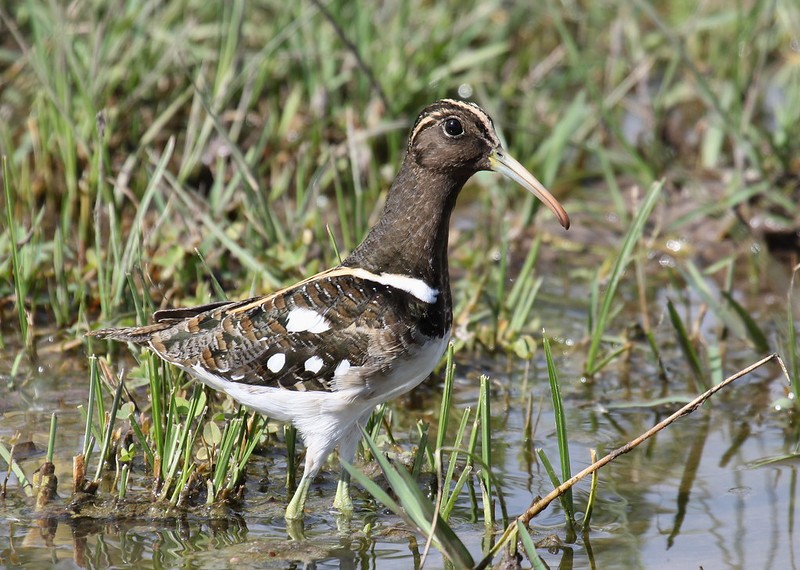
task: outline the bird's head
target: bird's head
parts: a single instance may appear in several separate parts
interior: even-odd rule
[[[502,147],[491,119],[486,112],[473,103],[444,99],[428,106],[421,112],[412,129],[408,143],[408,158],[423,169],[447,174],[464,181],[476,172],[484,170],[498,172],[511,179],[533,194],[548,206],[564,228],[569,228],[570,220],[564,208],[540,182]]]

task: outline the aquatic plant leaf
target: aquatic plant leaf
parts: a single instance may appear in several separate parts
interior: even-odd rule
[[[532,565],[532,568],[536,570],[544,570],[548,567],[543,562],[537,553],[535,545],[529,533],[520,520],[517,520],[517,534],[528,558]]]
[[[474,562],[468,550],[452,529],[435,511],[433,503],[422,493],[410,473],[403,469],[395,469],[369,436],[364,433],[366,443],[382,470],[390,486],[398,498],[400,505],[389,497],[387,493],[352,465],[343,462],[344,467],[368,492],[425,536],[433,535],[434,545],[458,568],[470,568],[474,566]]]
[[[726,291],[722,291],[721,293],[744,323],[749,338],[753,343],[757,351],[765,353],[770,351],[769,344],[765,334],[750,314],[741,304],[736,301],[730,293]]]
[[[696,381],[701,385],[707,385],[702,370],[702,366],[696,350],[690,339],[684,324],[674,305],[671,300],[667,300],[667,307],[671,322],[676,331],[678,342],[682,351],[688,362],[691,370]]]

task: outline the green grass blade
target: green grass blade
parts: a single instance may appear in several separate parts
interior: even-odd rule
[[[90,443],[92,435],[92,419],[94,412],[94,407],[96,392],[99,388],[99,375],[97,361],[97,356],[91,355],[89,361],[90,365],[89,376],[89,391],[86,415],[84,438],[82,453],[85,457],[90,451]]]
[[[434,466],[434,461],[433,454],[430,449],[428,431],[429,433],[429,424],[420,420],[417,422],[417,426],[419,437],[412,467],[412,475],[416,480],[420,475],[424,464],[427,457],[430,466]]]
[[[667,305],[669,316],[672,324],[675,329],[678,342],[681,349],[688,362],[695,380],[698,384],[709,388],[705,384],[705,377],[703,373],[700,359],[681,318],[674,306],[671,300],[667,300]]]
[[[533,269],[539,254],[542,241],[542,235],[537,235],[530,248],[522,267],[519,272],[517,278],[514,282],[506,300],[507,307],[511,310],[517,306],[521,297],[530,287],[531,280],[534,274]]]
[[[57,429],[57,417],[55,411],[51,415],[51,419],[47,451],[47,462],[52,463],[54,454],[56,433]]]
[[[480,389],[478,407],[478,414],[480,418],[481,453],[482,468],[479,473],[482,483],[484,518],[484,526],[491,527],[494,523],[494,506],[492,498],[492,479],[490,470],[492,465],[491,414],[490,378],[483,374],[480,379]]]
[[[544,450],[540,448],[541,449],[537,449],[537,453],[554,488],[559,487],[563,481],[560,480],[553,466]],[[570,501],[567,500],[566,493],[560,496],[559,500],[565,515],[567,530],[567,535],[569,536],[574,534],[574,528],[569,513],[572,512],[573,506]]]
[[[445,378],[438,423],[438,430],[436,435],[435,452],[441,450],[444,444],[452,401],[455,369],[453,360],[454,354],[454,346],[452,342],[448,346],[446,358],[445,371]]]
[[[127,276],[131,269],[136,251],[140,245],[141,233],[143,225],[143,220],[148,211],[149,205],[158,190],[174,151],[175,145],[175,140],[172,136],[168,141],[166,146],[159,159],[154,172],[146,189],[138,209],[132,226],[133,230],[129,236],[120,261],[120,266],[115,268],[113,274],[113,295],[112,302],[113,306],[119,306],[127,279]]]
[[[730,310],[720,301],[716,291],[712,289],[704,275],[691,260],[686,260],[684,264],[680,266],[682,275],[687,282],[701,298],[712,310],[719,320],[741,338],[747,334],[739,317]]]
[[[6,448],[4,444],[0,441],[0,456],[7,464],[18,480],[20,485],[27,497],[34,497],[33,487],[31,483],[27,478],[24,472],[13,456],[13,446],[11,451]]]
[[[105,428],[104,437],[100,451],[97,470],[95,476],[95,480],[99,480],[101,476],[109,451],[115,423],[117,411],[119,410],[123,387],[123,381],[119,379],[115,392],[114,398],[110,412],[108,422]]]
[[[566,423],[566,416],[561,395],[557,372],[553,359],[549,340],[547,336],[543,333],[543,346],[545,354],[555,419],[557,440],[560,460],[562,481],[566,481],[572,477]],[[575,522],[575,511],[572,490],[568,489],[561,498],[562,505],[564,505],[567,527],[573,527]]]
[[[443,505],[440,512],[440,515],[444,521],[448,521],[461,491],[472,473],[472,467],[466,466],[457,480],[449,494],[447,501]]]
[[[615,296],[636,244],[641,238],[646,223],[659,197],[664,184],[664,179],[652,184],[642,202],[636,216],[626,235],[621,249],[616,258],[606,291],[604,293],[601,305],[591,331],[591,339],[586,362],[586,374],[592,375],[599,371],[598,361],[601,341],[609,322]]]
[[[242,441],[241,450],[237,460],[240,469],[243,469],[246,464],[261,441],[268,426],[269,420],[260,414],[253,412],[250,421],[245,423],[245,427],[249,425],[251,430],[244,432]],[[234,481],[229,481],[229,488],[233,486]]]
[[[800,345],[798,341],[796,330],[797,323],[795,319],[794,310],[794,299],[793,294],[795,279],[800,269],[800,264],[794,270],[787,294],[786,322],[787,338],[787,349],[789,366],[788,369],[794,398],[795,406],[800,406]]]
[[[399,504],[393,500],[357,469],[343,461],[343,464],[352,477],[362,484],[368,492],[398,515],[406,519],[421,533],[426,536],[433,534],[434,544],[457,568],[472,568],[474,562],[467,548],[445,521],[434,512],[434,505],[422,492],[415,481],[405,469],[396,470],[377,447],[374,441],[364,432],[365,441],[392,489],[398,498]],[[432,524],[436,516],[436,525]]]
[[[536,570],[546,570],[547,567],[537,553],[535,545],[529,533],[520,520],[516,520],[517,530],[517,534],[528,558],[532,565],[532,568]]]
[[[744,324],[748,337],[754,345],[756,350],[762,353],[766,353],[770,351],[769,344],[765,334],[747,310],[741,304],[737,302],[729,292],[725,291],[721,291],[722,296],[726,299]]]
[[[453,445],[453,448],[449,455],[447,469],[442,483],[443,487],[442,492],[442,502],[446,504],[451,493],[457,495],[457,490],[450,490],[450,483],[452,482],[459,454],[458,451],[461,447],[468,423],[471,412],[471,408],[465,408]],[[447,515],[442,517],[447,521]],[[468,469],[465,466],[465,471]]]
[[[356,467],[344,460],[341,462],[344,469],[350,474],[351,478],[359,484],[376,500],[388,508],[397,515],[407,519],[407,517],[398,503],[393,500],[389,494],[384,491],[381,487]]]
[[[21,337],[26,346],[32,345],[32,339],[29,340],[27,315],[25,309],[25,303],[27,296],[27,286],[19,253],[16,231],[16,224],[14,210],[15,201],[11,189],[10,174],[7,157],[2,155],[2,173],[5,201],[5,207],[6,219],[13,274],[13,278],[16,301],[18,321],[20,328]]]
[[[285,484],[288,496],[292,494],[296,488],[298,463],[296,455],[297,433],[297,429],[291,424],[284,425],[284,439],[287,450],[287,470]]]
[[[599,479],[598,471],[597,470],[592,473],[590,488],[590,492],[582,522],[582,529],[585,534],[589,531],[592,517],[596,500],[596,496]],[[590,463],[594,464],[597,460],[597,453],[595,449],[590,449]]]

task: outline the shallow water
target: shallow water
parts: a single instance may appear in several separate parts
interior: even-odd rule
[[[93,516],[70,516],[64,507],[70,495],[72,457],[81,448],[84,425],[77,407],[87,402],[85,357],[78,352],[45,354],[38,368],[11,381],[0,404],[0,439],[6,443],[18,433],[20,442],[32,441],[37,451],[20,462],[29,476],[44,460],[51,412],[57,411],[59,422],[55,461],[61,496],[43,517],[10,479],[7,498],[0,502],[0,564],[6,567],[70,567],[247,568],[410,568],[419,566],[425,542],[361,491],[356,492],[357,516],[347,524],[329,513],[338,475],[330,470],[313,486],[303,542],[288,541],[283,517],[285,459],[280,451],[253,458],[245,501],[224,512],[201,511],[153,518],[151,510],[113,510],[107,503]],[[798,451],[798,432],[787,413],[773,405],[789,388],[778,366],[770,364],[741,379],[694,412],[602,470],[591,529],[572,544],[565,544],[564,520],[556,502],[531,523],[535,541],[554,535],[563,542],[560,548],[538,550],[550,568],[797,568],[797,461],[791,460],[760,466],[758,462]],[[553,265],[538,303],[538,317],[552,337],[568,418],[573,474],[589,464],[589,448],[608,453],[647,429],[697,393],[668,319],[655,320],[653,324],[669,379],[661,379],[646,342],[633,339],[629,353],[589,381],[582,377],[585,325],[585,291],[568,278],[566,267]],[[460,354],[455,405],[459,410],[477,403],[479,373],[488,373],[494,382],[492,409],[496,470],[509,515],[522,513],[536,496],[549,492],[551,483],[531,447],[543,448],[554,464],[558,457],[546,370],[540,349],[529,366],[514,356],[492,359]],[[435,381],[429,381],[412,396],[398,400],[396,436],[411,442],[418,418],[434,423],[440,395]],[[785,295],[789,274],[782,262],[762,257],[769,280],[754,285],[750,280],[735,293],[743,305],[781,311],[760,301]],[[482,521],[474,522],[469,496],[464,492],[451,523],[477,560],[487,540]],[[763,357],[734,336],[722,343],[724,376]],[[664,283],[652,296],[661,307],[666,296],[682,299],[680,308],[696,316],[701,301]],[[532,447],[522,441],[527,395],[533,399],[536,428]],[[575,488],[575,502],[582,511],[588,496],[588,481]],[[430,552],[425,568],[445,567],[441,554]],[[710,316],[701,329],[712,339],[719,326]],[[149,502],[146,492],[133,486],[132,495]],[[2,374],[10,369],[11,355],[3,356]],[[652,404],[667,395],[667,403]],[[571,293],[563,298],[564,283]]]

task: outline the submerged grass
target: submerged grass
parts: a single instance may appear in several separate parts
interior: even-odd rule
[[[684,323],[674,306],[671,300],[667,300],[667,307],[670,320],[675,330],[679,345],[688,363],[696,383],[703,382],[703,367],[694,344],[691,339]]]
[[[166,505],[189,507],[226,501],[241,496],[246,464],[258,445],[262,444],[266,435],[268,419],[240,407],[234,414],[209,415],[206,389],[193,383],[189,393],[181,376],[169,372],[166,366],[156,366],[153,357],[145,355],[140,371],[145,371],[151,381],[150,406],[145,410],[139,409],[121,379],[113,379],[106,363],[92,357],[90,393],[85,418],[84,453],[76,460],[75,489],[93,494],[97,492],[97,483],[109,472],[113,473],[119,497],[124,499],[134,463],[144,466],[144,471],[152,475],[152,494]],[[100,444],[96,470],[93,479],[85,478],[86,469],[92,460],[96,441]],[[113,401],[107,409],[105,399],[113,385]],[[139,478],[141,474],[137,468],[133,473]]]

